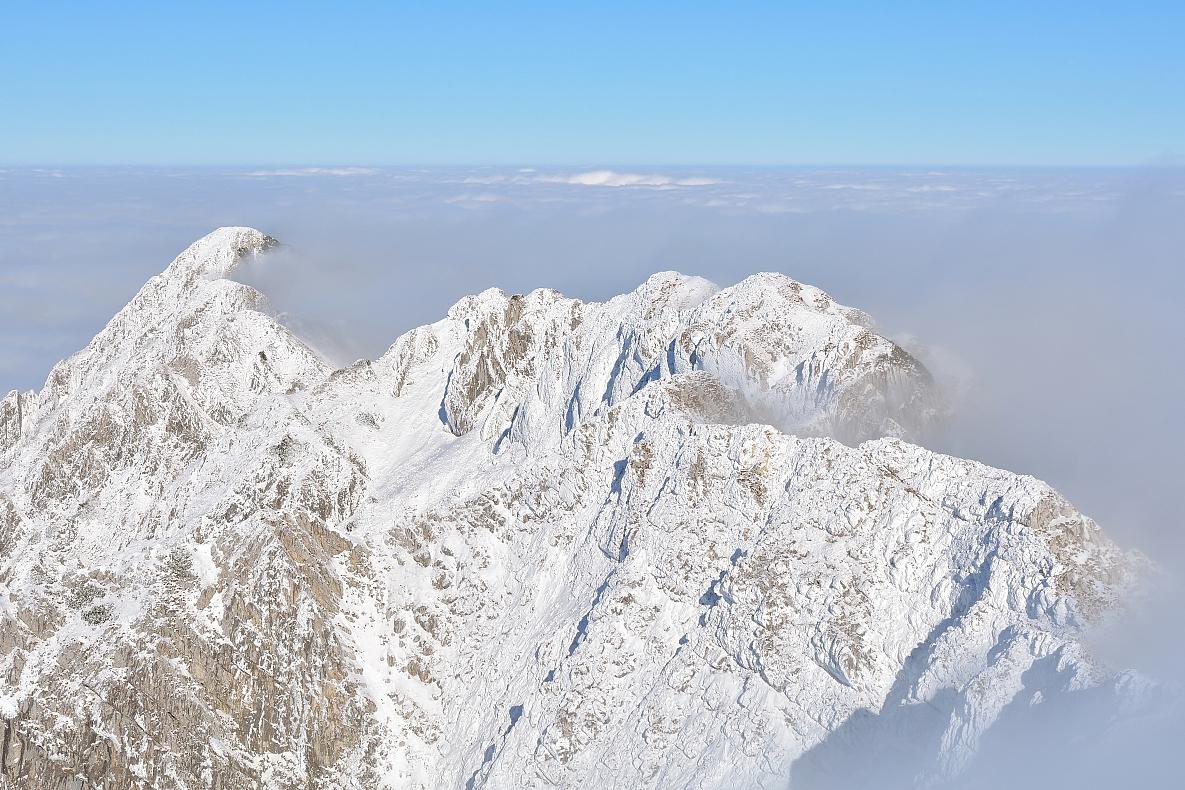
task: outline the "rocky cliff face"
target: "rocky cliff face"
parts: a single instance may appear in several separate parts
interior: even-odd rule
[[[37,393],[12,391],[0,401],[0,453],[17,443],[26,432],[36,416],[38,402]]]
[[[782,275],[758,275],[728,289],[668,272],[605,304],[581,303],[548,290],[511,296],[493,290],[460,301],[441,322],[406,333],[382,358],[334,371],[267,313],[261,294],[228,278],[275,242],[257,231],[229,228],[198,241],[139,293],[82,352],[56,366],[41,393],[7,396],[0,411],[0,776],[10,787],[316,788],[588,786],[677,787],[802,786],[842,772],[846,746],[894,753],[904,777],[937,780],[957,774],[1008,704],[1121,681],[1096,665],[1078,640],[1130,580],[1132,563],[1054,491],[1041,482],[909,445],[943,416],[925,367],[874,330],[868,317]]]

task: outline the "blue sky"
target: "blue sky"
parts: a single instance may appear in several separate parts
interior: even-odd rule
[[[1185,152],[1185,6],[1179,2],[795,3],[442,3],[6,3],[0,13],[0,158],[2,164],[843,164],[1134,164],[1179,160]]]

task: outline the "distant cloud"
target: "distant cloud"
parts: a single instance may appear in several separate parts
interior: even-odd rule
[[[467,207],[477,207],[486,206],[500,202],[504,199],[500,195],[486,192],[487,193],[467,193],[445,198],[444,199],[445,203]]]
[[[547,176],[537,179],[544,182],[589,186],[619,187],[640,186],[648,187],[699,186],[711,185],[720,183],[718,179],[697,177],[679,179],[666,175],[620,173],[610,170],[595,170],[564,177]]]
[[[307,168],[263,170],[248,171],[245,175],[255,177],[294,176],[316,176],[320,175],[341,176],[372,175],[380,171],[374,168],[358,167],[305,167]]]
[[[879,191],[886,189],[885,185],[876,183],[837,183],[833,184],[827,184],[822,188],[834,190]]]

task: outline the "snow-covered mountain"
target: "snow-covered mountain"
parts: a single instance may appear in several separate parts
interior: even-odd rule
[[[84,350],[56,366],[40,393],[10,393],[0,407],[0,777],[11,787],[291,788],[762,787],[810,786],[844,774],[851,749],[891,755],[902,778],[935,781],[958,774],[1006,707],[1090,688],[1134,683],[1093,661],[1080,637],[1132,580],[1134,561],[1045,483],[911,445],[942,418],[943,406],[923,365],[875,331],[868,317],[782,275],[759,274],[729,288],[667,272],[606,303],[584,303],[547,290],[512,296],[493,290],[459,301],[443,320],[402,335],[381,358],[336,371],[270,315],[260,293],[229,277],[276,242],[251,228],[222,228],[193,244],[134,298]]]

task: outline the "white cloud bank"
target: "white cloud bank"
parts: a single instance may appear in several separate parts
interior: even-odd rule
[[[307,167],[305,168],[295,168],[267,170],[257,170],[248,172],[244,175],[255,177],[292,176],[316,176],[320,175],[341,176],[371,175],[380,172],[376,169],[364,167]]]
[[[718,179],[697,177],[680,179],[665,175],[621,173],[610,170],[595,170],[564,177],[549,176],[538,179],[545,182],[589,186],[619,187],[642,186],[646,187],[701,186],[721,183]]]

